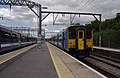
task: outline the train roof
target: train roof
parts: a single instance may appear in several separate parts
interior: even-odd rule
[[[27,34],[24,34],[17,31],[5,26],[1,25],[0,24],[0,29],[5,29],[7,32],[7,30],[11,31],[15,33],[22,34],[23,36],[27,36]]]
[[[82,25],[72,25],[66,28],[59,32],[62,32],[68,29],[76,27],[86,28],[86,26]]]
[[[68,29],[71,28],[77,27],[86,28],[86,26],[82,25],[70,25],[72,26],[68,27]]]
[[[18,32],[8,27],[1,25],[0,24],[0,28],[12,31],[16,32]]]

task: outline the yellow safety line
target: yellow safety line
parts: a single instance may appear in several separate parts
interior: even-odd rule
[[[58,69],[54,59],[53,55],[49,46],[48,47],[48,43],[47,42],[47,46],[51,56],[53,62],[56,70],[59,78],[62,78]]]
[[[47,43],[46,43],[49,51],[54,64],[56,70],[59,77],[60,78],[75,78],[73,74],[71,72],[64,64],[61,60],[57,55],[56,53],[51,50],[51,46]]]
[[[7,54],[3,55],[0,56],[0,64],[2,64],[6,62],[7,61],[8,61],[13,58],[19,55],[20,54],[25,52],[33,47],[37,45],[38,44],[33,44],[35,45],[32,45],[28,47],[27,47],[14,51]]]

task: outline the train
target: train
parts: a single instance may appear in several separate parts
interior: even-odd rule
[[[34,44],[37,42],[37,38],[35,37],[30,36],[27,34],[20,33],[10,28],[6,27],[2,25],[0,25],[0,55],[3,54],[4,54],[13,50],[23,47]]]
[[[60,48],[64,50],[70,54],[80,58],[84,58],[89,57],[91,51],[92,53],[93,49],[93,30],[86,27],[87,26],[79,25],[71,25],[71,26],[65,29],[64,29],[50,38],[49,41],[51,43]]]

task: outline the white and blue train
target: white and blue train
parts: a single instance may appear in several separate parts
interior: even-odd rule
[[[83,58],[88,57],[93,50],[93,33],[92,29],[87,28],[86,26],[80,25],[71,25],[71,26],[63,30],[55,35],[49,39],[49,42],[59,47],[64,50],[66,50],[69,54],[74,55],[78,57]]]
[[[9,51],[17,49],[23,47],[33,44],[37,42],[37,38],[28,36],[27,34],[23,34],[9,28],[4,26],[0,25],[0,54],[3,54]]]

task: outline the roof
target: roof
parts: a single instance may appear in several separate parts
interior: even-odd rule
[[[17,31],[5,26],[1,25],[0,24],[0,28],[5,29],[11,31],[15,33],[21,34],[25,36],[28,34],[24,34]]]

